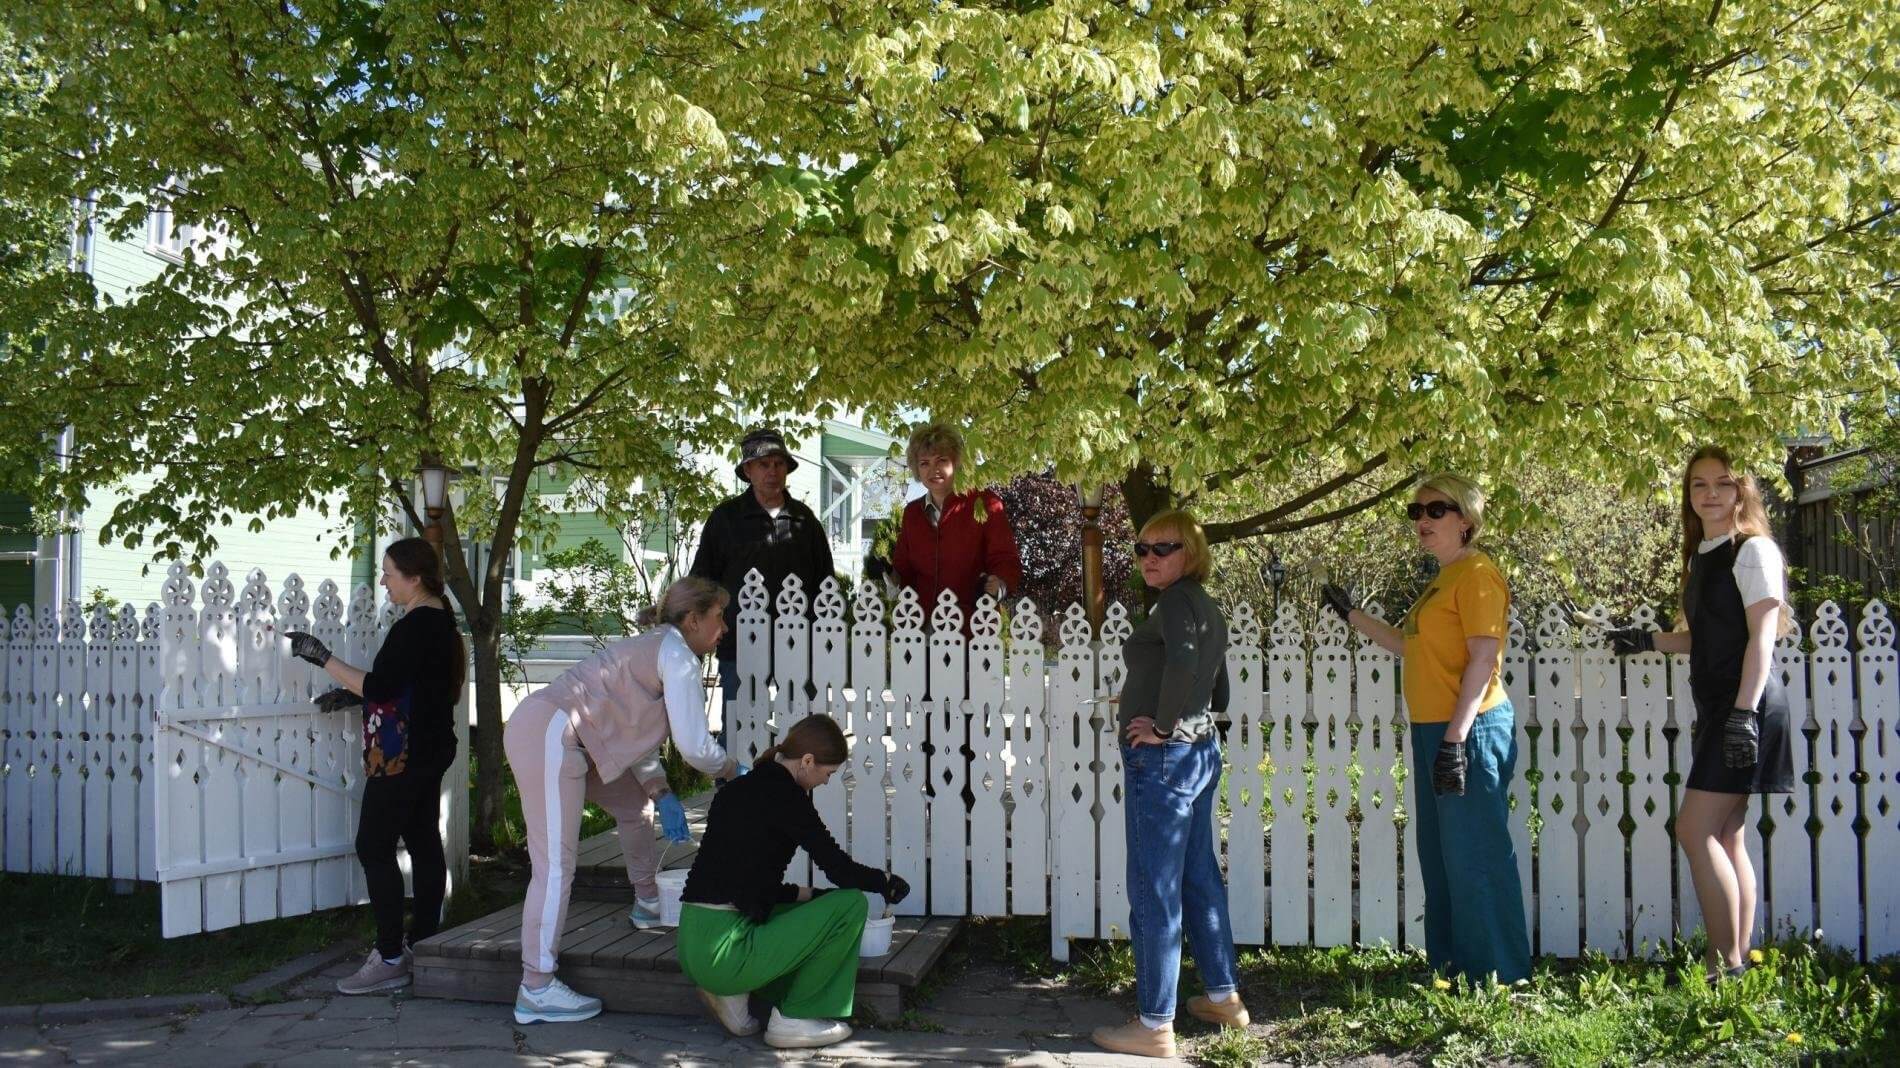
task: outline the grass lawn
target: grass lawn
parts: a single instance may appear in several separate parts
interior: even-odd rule
[[[1420,1060],[1439,1066],[1502,1063],[1566,1066],[1681,1064],[1689,1065],[1900,1064],[1900,957],[1865,966],[1830,950],[1792,942],[1767,946],[1746,978],[1710,989],[1700,980],[1699,945],[1682,945],[1656,962],[1620,962],[1597,956],[1577,961],[1539,960],[1534,978],[1516,987],[1469,990],[1431,976],[1420,953],[1387,949],[1252,949],[1241,955],[1242,989],[1254,1023],[1248,1031],[1208,1035],[1204,1024],[1185,1022],[1185,1053],[1198,1063],[1224,1068],[1273,1060],[1317,1064],[1380,1054]],[[1050,962],[1045,919],[971,922],[963,939],[970,956],[1009,962],[1022,973],[1120,999],[1133,1011],[1134,960],[1125,942],[1078,942],[1070,966]],[[1179,1000],[1200,991],[1190,963],[1185,964]]]
[[[0,1005],[221,991],[287,961],[349,938],[367,947],[375,936],[368,906],[356,906],[167,940],[160,937],[159,888],[148,883],[129,895],[113,894],[104,880],[0,872],[0,914],[11,918],[0,930]],[[472,857],[470,884],[449,903],[445,926],[455,926],[520,899],[525,882],[525,863]]]

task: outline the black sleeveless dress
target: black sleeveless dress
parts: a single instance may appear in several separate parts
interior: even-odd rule
[[[1710,792],[1733,794],[1794,792],[1793,734],[1787,697],[1777,669],[1771,664],[1766,688],[1759,703],[1759,759],[1753,768],[1730,768],[1723,762],[1722,728],[1736,699],[1749,635],[1745,607],[1732,569],[1742,541],[1733,540],[1692,557],[1684,601],[1691,635],[1690,681],[1696,715],[1691,734],[1692,761],[1686,787]]]

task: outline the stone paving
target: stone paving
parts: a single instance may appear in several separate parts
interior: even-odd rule
[[[774,1051],[757,1038],[734,1039],[707,1018],[608,1013],[582,1024],[516,1026],[506,1006],[401,996],[341,997],[331,985],[358,963],[353,957],[286,988],[281,1002],[168,1017],[0,1028],[0,1065],[159,1065],[199,1068],[265,1064],[450,1066],[464,1068],[510,1065],[650,1065],[671,1068],[795,1064],[890,1066],[998,1065],[1025,1068],[1133,1068],[1159,1062],[1102,1053],[1086,1042],[1090,1028],[1126,1019],[1127,1010],[1109,1001],[1015,977],[1001,965],[971,964],[906,1015],[903,1029],[863,1028],[848,1042],[818,1051]]]

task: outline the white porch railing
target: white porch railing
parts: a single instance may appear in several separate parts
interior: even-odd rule
[[[899,911],[978,915],[1050,915],[1058,957],[1073,937],[1116,937],[1127,931],[1120,761],[1103,697],[1119,692],[1128,615],[1112,607],[1096,647],[1079,605],[1067,609],[1055,657],[1045,660],[1038,617],[1024,603],[1004,631],[996,604],[980,601],[967,640],[952,598],[935,606],[927,629],[923,608],[907,590],[886,622],[876,590],[861,587],[850,611],[832,579],[810,605],[796,578],[787,581],[773,622],[756,573],[742,592],[738,642],[742,692],[728,709],[729,739],[743,755],[757,755],[785,725],[812,710],[828,712],[854,733],[851,763],[816,799],[835,835],[864,863],[888,864],[920,890]],[[1405,721],[1396,660],[1327,617],[1310,635],[1285,611],[1264,635],[1250,605],[1229,610],[1231,679],[1223,844],[1236,938],[1242,944],[1422,943],[1421,894],[1404,812]],[[1520,752],[1513,823],[1535,950],[1567,957],[1590,947],[1618,957],[1644,953],[1700,923],[1686,865],[1668,832],[1688,754],[1687,660],[1655,654],[1618,660],[1603,647],[1601,609],[1581,628],[1555,606],[1514,618],[1504,673],[1518,716]],[[1749,845],[1763,866],[1758,925],[1777,934],[1823,932],[1824,940],[1867,957],[1900,951],[1900,880],[1878,874],[1900,850],[1900,690],[1893,623],[1884,604],[1869,605],[1850,644],[1848,620],[1830,603],[1808,629],[1812,654],[1785,639],[1776,653],[1798,724],[1799,792],[1755,803]]]

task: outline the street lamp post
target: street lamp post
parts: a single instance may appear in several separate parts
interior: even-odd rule
[[[1092,635],[1099,633],[1104,613],[1105,601],[1103,587],[1103,540],[1099,520],[1103,499],[1103,488],[1100,483],[1078,484],[1076,490],[1082,517],[1081,538],[1082,542],[1083,600]]]
[[[444,551],[444,536],[441,525],[441,517],[445,507],[447,484],[451,473],[449,469],[438,462],[431,460],[424,463],[420,471],[427,522],[422,534],[435,548],[439,557]]]
[[[1274,618],[1277,619],[1280,602],[1280,592],[1287,576],[1287,569],[1277,553],[1277,549],[1270,548],[1270,556],[1265,568],[1266,576],[1271,586],[1273,597],[1273,608]]]

